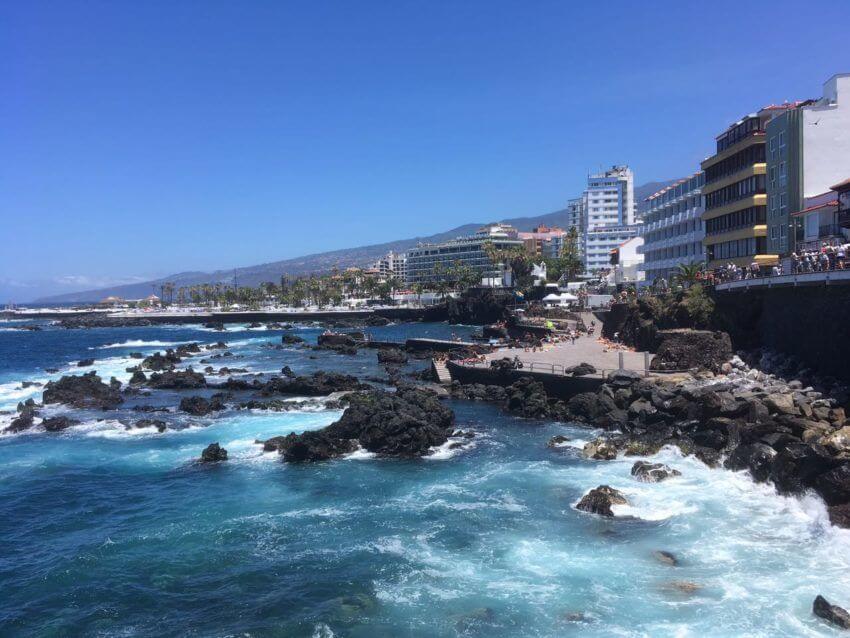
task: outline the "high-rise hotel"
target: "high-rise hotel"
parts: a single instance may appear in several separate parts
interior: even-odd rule
[[[764,266],[778,263],[779,255],[767,252],[766,132],[766,123],[779,112],[786,110],[792,105],[766,106],[757,113],[749,114],[731,126],[716,138],[716,154],[703,161],[701,166],[706,178],[702,187],[705,209],[702,215],[705,231],[706,258],[711,269],[731,262],[741,266],[756,262]]]

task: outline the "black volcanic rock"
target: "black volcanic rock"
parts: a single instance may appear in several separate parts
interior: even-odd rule
[[[56,417],[43,418],[41,425],[45,428],[44,429],[50,432],[55,432],[64,430],[79,423],[79,421],[63,416],[56,416]]]
[[[32,406],[26,406],[19,404],[18,408],[19,414],[4,431],[9,432],[19,432],[31,428],[34,423],[34,417],[36,413]]]
[[[209,399],[198,396],[186,397],[182,398],[179,405],[179,409],[184,412],[197,416],[204,416],[209,414],[214,411],[218,411],[224,409],[224,404],[220,396],[215,395]]]
[[[548,397],[542,384],[529,378],[525,377],[512,384],[508,389],[508,395],[506,405],[508,411],[526,418],[534,418],[539,419],[546,418],[549,414]]]
[[[155,371],[146,382],[148,386],[155,389],[196,389],[206,387],[206,381],[204,375],[194,371],[191,367],[184,371],[178,371],[168,370],[160,373]]]
[[[203,450],[200,459],[200,463],[213,463],[226,461],[228,457],[227,450],[221,447],[218,442],[209,445]]]
[[[77,367],[88,367],[94,365],[95,360],[92,358],[88,358],[90,359],[83,359],[77,362]]]
[[[134,428],[140,429],[152,427],[156,428],[160,433],[164,432],[167,428],[167,425],[165,421],[157,419],[141,419],[136,421],[132,426],[127,426],[127,429]]]
[[[850,614],[843,608],[837,605],[830,604],[823,596],[818,595],[813,602],[813,614],[843,629],[850,629]]]
[[[361,447],[382,456],[409,458],[424,456],[432,447],[444,444],[452,432],[454,413],[441,403],[434,392],[410,388],[400,388],[397,392],[391,393],[375,390],[349,396],[349,405],[339,420],[324,429],[272,439],[266,442],[266,448],[278,449],[286,462],[320,461],[340,456]]]
[[[407,355],[401,350],[397,348],[380,348],[377,353],[377,359],[380,364],[403,364],[407,363],[408,359]]]
[[[120,392],[121,383],[113,378],[108,385],[93,371],[80,376],[63,376],[60,380],[48,382],[43,391],[43,400],[44,404],[59,403],[79,408],[112,409],[124,402]]]
[[[318,371],[308,376],[297,376],[293,378],[285,378],[277,377],[270,380],[262,387],[261,393],[267,396],[275,394],[297,394],[307,396],[322,396],[341,391],[352,391],[368,389],[370,386],[362,383],[354,376],[331,372]]]
[[[661,463],[651,463],[643,461],[637,461],[633,466],[630,474],[640,481],[653,483],[662,481],[672,476],[680,476],[681,472]]]
[[[304,339],[296,335],[284,334],[281,338],[282,344],[291,345],[295,345],[299,344],[304,343]]]
[[[658,331],[659,345],[650,366],[652,370],[685,370],[693,368],[708,370],[716,373],[720,371],[721,366],[733,356],[731,341],[728,334],[724,332],[714,332],[705,330],[674,329]]]
[[[175,365],[181,363],[181,359],[173,350],[169,349],[164,353],[157,352],[145,358],[141,363],[141,367],[156,371],[168,370],[173,369]]]
[[[621,492],[606,485],[603,485],[593,489],[585,495],[582,498],[576,505],[576,509],[606,517],[613,517],[612,505],[619,504],[627,504],[628,502]]]

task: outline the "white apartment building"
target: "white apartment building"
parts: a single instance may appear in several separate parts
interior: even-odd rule
[[[493,224],[482,228],[472,236],[458,238],[437,244],[421,244],[408,251],[406,265],[406,283],[432,282],[441,278],[440,272],[449,269],[455,265],[468,266],[484,274],[495,269],[496,265],[492,263],[487,253],[487,245],[492,244],[495,249],[523,249],[525,244],[518,236],[517,230],[509,225],[501,224]]]
[[[582,196],[582,220],[583,253],[586,271],[591,272],[609,268],[611,251],[627,240],[637,235],[635,222],[634,181],[633,173],[628,166],[614,166],[605,172],[588,176],[587,187]]]
[[[611,261],[612,253],[623,244],[638,236],[639,227],[635,225],[628,226],[601,226],[588,230],[585,234],[585,250],[584,254],[586,270],[592,273],[603,270],[610,270],[612,266]]]
[[[706,257],[704,244],[705,228],[701,218],[704,208],[701,190],[705,180],[704,172],[700,171],[673,184],[649,196],[646,200],[647,206],[640,232],[645,242],[639,249],[645,258],[642,267],[645,281],[650,284],[659,276],[668,280],[677,271],[680,264],[705,263]]]
[[[406,255],[397,253],[391,251],[374,263],[371,268],[377,271],[379,279],[385,281],[393,277],[406,281]]]

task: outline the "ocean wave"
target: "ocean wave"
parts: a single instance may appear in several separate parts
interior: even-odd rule
[[[128,340],[121,343],[112,343],[99,346],[93,346],[88,349],[99,349],[126,348],[135,347],[139,348],[150,347],[175,347],[188,342],[175,342],[152,340],[153,341],[137,340]]]

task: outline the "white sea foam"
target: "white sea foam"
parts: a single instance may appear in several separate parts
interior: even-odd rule
[[[154,340],[150,341],[140,340],[127,340],[121,343],[112,343],[99,346],[93,346],[88,349],[130,348],[131,347],[141,348],[150,347],[175,347],[189,342],[174,342]]]
[[[347,460],[369,460],[377,458],[377,454],[366,450],[359,446],[358,449],[342,457]]]

